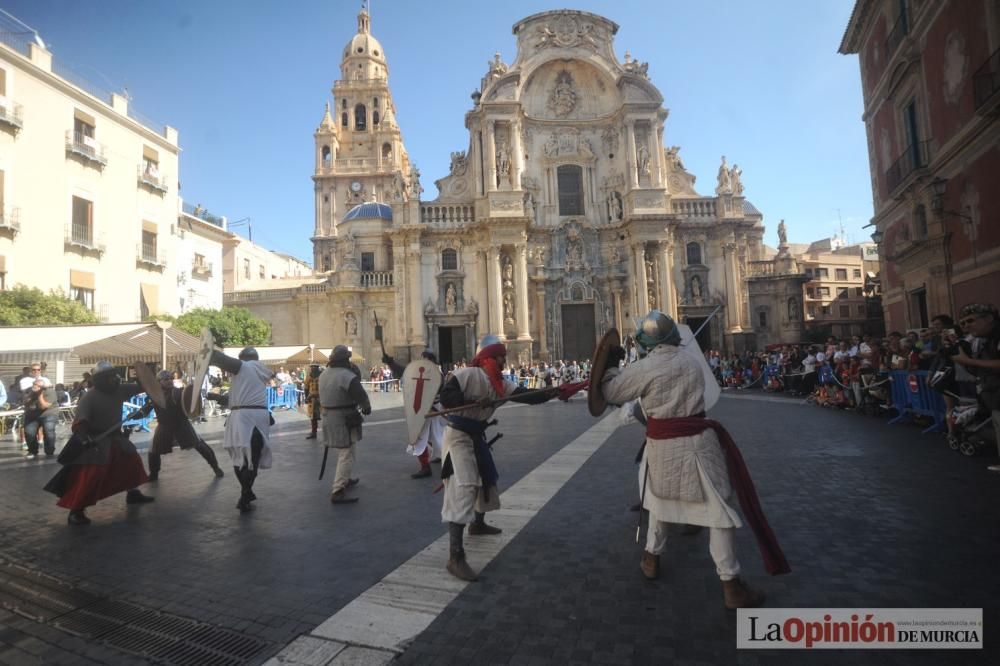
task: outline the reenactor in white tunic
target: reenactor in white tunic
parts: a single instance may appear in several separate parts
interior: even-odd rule
[[[350,475],[355,461],[355,444],[362,439],[362,415],[371,414],[370,401],[360,382],[360,373],[350,361],[351,352],[344,344],[334,347],[328,366],[319,377],[319,393],[323,414],[323,434],[325,446],[337,450],[338,454],[336,474],[331,491],[330,501],[334,504],[344,504],[358,502],[358,497],[347,497],[347,490],[358,483],[357,479],[352,479]]]

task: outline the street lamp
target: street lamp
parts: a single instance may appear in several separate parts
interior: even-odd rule
[[[957,217],[968,222],[974,221],[971,215],[954,211],[949,211],[945,210],[945,202],[944,198],[947,188],[947,179],[937,176],[927,185],[926,190],[931,196],[931,208],[935,215],[940,217],[947,215]]]
[[[875,228],[877,229],[871,234],[872,241],[878,245],[881,244],[884,237],[884,233],[879,229]]]
[[[246,217],[227,223],[227,229],[230,229],[235,226],[240,226],[245,223],[248,228],[248,238],[251,243],[252,241],[252,217]]]

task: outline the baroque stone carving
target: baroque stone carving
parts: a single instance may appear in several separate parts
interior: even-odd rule
[[[743,194],[744,188],[741,181],[742,170],[735,163],[730,171],[730,176],[732,191],[734,195],[739,196]]]
[[[451,152],[451,160],[450,173],[454,176],[460,176],[465,175],[467,168],[467,157],[465,151]]]
[[[617,128],[613,127],[606,127],[602,134],[602,145],[606,153],[611,154],[617,153],[619,138],[619,133]]]
[[[731,174],[726,162],[725,156],[723,155],[721,160],[721,164],[717,174],[717,186],[715,192],[719,195],[732,193]]]
[[[577,94],[574,87],[574,83],[571,74],[567,71],[563,70],[557,76],[555,85],[549,96],[547,104],[547,108],[553,112],[556,116],[562,118],[567,116],[575,109],[577,101]]]
[[[539,49],[549,47],[562,47],[566,48],[580,46],[594,50],[598,49],[598,41],[594,25],[588,22],[580,21],[570,16],[562,16],[553,23],[547,23],[536,30],[535,47]]]

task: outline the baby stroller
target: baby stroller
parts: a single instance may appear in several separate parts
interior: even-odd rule
[[[980,403],[973,405],[958,406],[952,412],[951,417],[954,421],[954,432],[948,439],[949,447],[967,456],[977,456],[996,449],[996,435],[992,424],[991,411]]]

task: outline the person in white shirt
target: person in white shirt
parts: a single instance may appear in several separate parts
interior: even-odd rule
[[[28,375],[23,377],[19,380],[19,387],[22,393],[26,393],[29,391],[36,380],[40,380],[44,381],[46,387],[53,387],[52,382],[46,377],[42,375],[42,368],[40,363],[32,363],[30,370]]]

